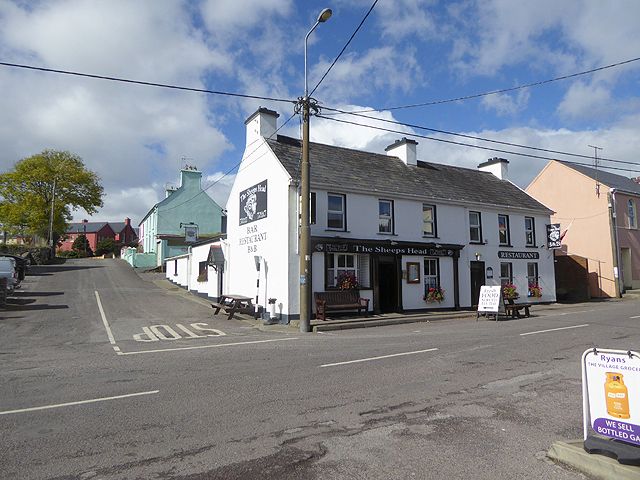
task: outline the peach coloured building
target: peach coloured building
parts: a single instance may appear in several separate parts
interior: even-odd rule
[[[640,235],[638,215],[638,206],[640,202],[640,185],[636,180],[599,169],[554,160],[548,163],[527,188],[526,192],[557,213],[551,216],[551,222],[560,224],[563,234],[562,247],[556,254],[577,255],[588,259],[589,279],[589,288],[592,297],[618,297],[625,289],[640,288]]]

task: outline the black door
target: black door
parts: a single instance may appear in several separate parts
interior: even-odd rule
[[[477,306],[478,304],[480,292],[480,287],[485,284],[485,266],[484,262],[474,261],[470,261],[471,283],[471,302],[472,306]]]
[[[380,257],[378,263],[379,306],[382,313],[394,312],[398,311],[398,280],[397,263],[395,257]]]

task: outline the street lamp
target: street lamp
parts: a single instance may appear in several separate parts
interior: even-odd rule
[[[318,25],[327,21],[332,15],[332,9],[325,8],[320,13],[315,23],[305,37],[304,44],[304,96],[298,101],[298,107],[302,106],[303,126],[303,137],[301,171],[301,225],[299,251],[300,285],[300,332],[310,332],[311,289],[310,266],[311,262],[310,221],[310,174],[309,151],[309,122],[311,103],[308,93],[307,72],[307,46],[308,38]],[[314,101],[313,109],[317,109]]]

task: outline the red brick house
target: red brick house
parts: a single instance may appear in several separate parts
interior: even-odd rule
[[[81,235],[85,235],[89,243],[91,250],[95,251],[99,241],[109,238],[115,241],[116,233],[108,222],[88,222],[86,219],[81,222],[73,223],[69,224],[63,240],[59,245],[59,251],[68,251],[72,250],[73,243],[76,238]]]
[[[110,226],[111,226],[115,233],[115,242],[124,245],[128,245],[132,243],[137,243],[138,239],[138,236],[134,228],[130,224],[131,220],[127,217],[124,222],[108,222]]]

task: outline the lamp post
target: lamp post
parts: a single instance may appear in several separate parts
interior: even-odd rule
[[[305,36],[304,45],[304,95],[297,104],[302,107],[303,127],[302,159],[301,166],[301,223],[299,253],[300,283],[300,332],[310,332],[311,290],[310,266],[311,262],[310,233],[310,174],[309,151],[309,122],[311,103],[308,93],[307,70],[307,43],[309,37],[319,24],[327,21],[332,15],[332,9],[325,8],[320,13],[314,25]]]

